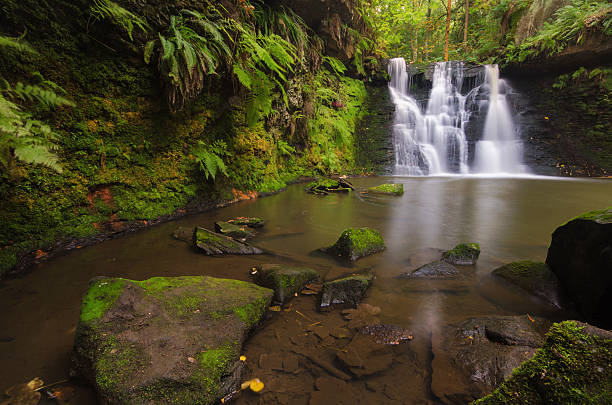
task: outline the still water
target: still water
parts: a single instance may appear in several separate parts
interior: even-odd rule
[[[352,179],[358,191],[346,195],[334,194],[324,197],[306,194],[302,185],[292,185],[283,193],[184,218],[67,254],[35,267],[22,277],[4,281],[0,286],[0,390],[40,376],[46,383],[67,379],[74,333],[79,314],[80,299],[92,277],[102,275],[142,280],[154,276],[202,275],[249,280],[249,270],[254,266],[266,263],[289,263],[306,265],[317,270],[325,280],[357,269],[372,268],[377,277],[364,302],[381,307],[380,320],[413,330],[415,338],[398,349],[392,369],[365,380],[352,381],[346,385],[362,403],[424,403],[435,401],[428,389],[430,379],[429,336],[439,327],[477,315],[529,313],[557,319],[564,316],[492,279],[489,274],[497,265],[516,260],[544,260],[552,231],[560,224],[585,211],[610,206],[612,201],[612,181],[598,179],[432,177],[372,177]],[[322,371],[302,358],[297,375],[259,370],[258,358],[262,353],[291,352],[291,338],[298,334],[307,335],[307,323],[337,325],[343,322],[339,312],[316,313],[314,297],[294,298],[291,311],[272,314],[244,345],[251,373],[261,377],[269,390],[265,403],[307,403]],[[186,244],[169,236],[177,226],[201,226],[213,229],[214,222],[237,216],[259,216],[268,221],[251,243],[270,252],[260,256],[205,257]],[[470,277],[459,284],[396,279],[397,275],[439,258],[440,250],[451,248],[461,242],[479,242],[483,252]],[[332,244],[344,228],[365,226],[380,230],[388,247],[383,253],[362,259],[350,266],[318,252],[318,248]],[[403,183],[405,194],[401,197],[363,194],[358,190],[384,182]],[[90,390],[80,388],[74,403],[95,404]],[[243,394],[236,403],[261,403],[263,398]],[[326,350],[325,341],[311,340],[318,350]]]

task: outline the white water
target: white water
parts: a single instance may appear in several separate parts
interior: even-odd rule
[[[428,102],[424,111],[409,93],[409,76],[406,70],[406,63],[402,57],[390,60],[389,71],[392,80],[389,85],[391,96],[396,108],[393,128],[396,160],[395,173],[401,175],[437,175],[451,173],[469,174],[518,173],[523,172],[520,160],[522,149],[515,130],[506,97],[509,87],[499,76],[497,65],[486,65],[484,83],[472,89],[465,96],[460,93],[463,82],[463,62],[440,62],[435,65],[431,90]],[[466,109],[466,100],[472,100],[480,91],[488,93],[487,117],[481,141],[476,142],[474,166],[471,170],[468,166],[469,149],[465,130],[470,117],[469,109]]]

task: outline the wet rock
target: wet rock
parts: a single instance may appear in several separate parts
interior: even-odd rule
[[[335,193],[339,192],[343,193],[347,193],[353,190],[354,188],[349,182],[343,179],[336,180],[330,179],[320,179],[310,183],[306,187],[306,191],[310,193],[315,194],[326,195],[330,193]]]
[[[564,404],[609,403],[609,396],[612,391],[612,355],[610,351],[612,347],[612,332],[604,330],[576,321],[566,321],[552,325],[541,348],[535,357],[524,363],[512,373],[511,377],[507,380],[491,394],[474,403],[480,405],[510,403],[548,404]]]
[[[377,317],[381,311],[380,307],[374,306],[364,303],[360,303],[356,309],[347,309],[343,310],[341,314],[345,319],[349,321],[347,325],[348,328],[359,329],[371,325],[376,325],[380,323],[380,321]]]
[[[365,228],[346,228],[334,245],[320,250],[331,255],[341,257],[351,261],[355,261],[362,257],[380,252],[385,249],[385,244],[383,239],[379,232],[373,229],[364,227]]]
[[[370,286],[375,276],[372,271],[366,271],[359,273],[355,273],[348,276],[324,283],[319,302],[319,308],[323,309],[332,305],[342,305],[350,307],[356,307],[365,296],[367,288]]]
[[[228,222],[235,225],[243,226],[247,226],[251,228],[260,228],[264,226],[266,222],[262,219],[258,217],[238,217],[236,218],[230,219],[226,222]]]
[[[277,264],[264,264],[258,268],[255,274],[256,279],[256,283],[265,287],[275,290],[275,300],[283,304],[294,296],[294,294],[300,292],[306,284],[314,280],[318,277],[318,273],[314,270],[309,268],[283,265]]]
[[[313,391],[309,401],[309,405],[325,405],[332,404],[353,405],[359,402],[359,399],[350,385],[344,381],[337,378],[323,376],[318,378],[315,381],[315,387],[318,391]]]
[[[181,241],[189,243],[192,242],[193,238],[193,230],[192,228],[182,227],[178,227],[177,229],[173,231],[172,236],[174,238]]]
[[[452,265],[444,261],[435,261],[420,267],[414,271],[400,274],[398,278],[430,278],[434,279],[439,278],[454,278],[459,277],[460,273],[458,269]]]
[[[383,184],[373,187],[367,189],[368,193],[379,194],[385,194],[389,195],[402,196],[404,192],[403,184]]]
[[[99,278],[92,280],[82,302],[80,318],[75,337],[72,375],[79,376],[93,385],[102,403],[124,404],[165,403],[169,397],[180,403],[213,404],[240,385],[241,362],[238,358],[245,336],[260,320],[270,303],[274,291],[247,282],[200,276],[185,277],[157,277],[142,281],[135,281],[117,278]]]
[[[510,263],[493,270],[492,274],[497,277],[501,278],[508,282],[513,284],[530,294],[543,299],[555,307],[562,308],[562,290],[558,279],[548,266],[544,263],[529,261],[522,261]]]
[[[255,234],[244,226],[241,226],[227,222],[219,221],[215,223],[215,232],[219,233],[232,238],[241,240],[245,240],[253,236]]]
[[[257,248],[235,240],[229,237],[217,234],[206,229],[198,227],[195,227],[193,234],[193,243],[198,250],[207,255],[214,255],[235,254],[242,255],[261,254],[264,252]]]
[[[377,343],[389,345],[399,345],[402,341],[413,340],[413,334],[407,330],[395,325],[383,325],[379,324],[377,325],[369,325],[364,327],[359,331],[363,334],[372,336]]]
[[[557,228],[553,234],[546,260],[552,271],[558,278],[569,299],[573,301],[582,315],[592,324],[608,329],[612,327],[612,207],[605,209],[586,213]]]
[[[543,340],[544,335],[551,323],[541,318],[532,318],[526,316],[495,316],[469,319],[457,325],[449,325],[433,335],[432,340],[433,361],[432,392],[446,403],[467,403],[489,393],[511,375],[512,371],[524,361],[532,357]]]
[[[391,366],[393,359],[393,355],[388,346],[377,342],[370,336],[360,334],[356,334],[348,345],[341,351],[336,354],[337,358],[351,373],[357,377],[362,377],[372,375],[387,369]]]
[[[334,366],[331,360],[325,358],[324,354],[319,350],[309,348],[297,347],[293,349],[293,352],[303,357],[324,370],[333,376],[342,380],[347,381],[351,379],[352,377],[343,371]]]
[[[442,259],[447,262],[456,265],[475,265],[477,261],[480,254],[480,247],[478,243],[461,243],[450,250],[443,253]]]

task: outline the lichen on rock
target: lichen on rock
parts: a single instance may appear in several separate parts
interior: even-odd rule
[[[117,404],[152,403],[193,404],[213,404],[232,388],[236,378],[239,351],[247,334],[259,321],[270,304],[273,291],[247,282],[200,276],[184,277],[157,277],[142,281],[113,278],[99,278],[92,281],[83,301],[80,319],[75,338],[72,375],[79,376],[93,385],[102,402]]]

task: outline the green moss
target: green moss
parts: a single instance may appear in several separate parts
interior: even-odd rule
[[[114,304],[119,297],[125,286],[127,280],[119,279],[112,279],[102,279],[95,282],[90,286],[82,302],[80,318],[81,322],[90,322],[102,317],[107,310]]]
[[[574,218],[575,219],[581,219],[595,221],[602,224],[607,224],[612,223],[612,206],[607,208],[598,210],[594,210],[589,212],[584,213]]]
[[[123,387],[138,370],[148,362],[148,360],[144,353],[136,346],[127,342],[121,341],[114,337],[109,337],[100,348],[101,352],[97,356],[95,360],[94,367],[96,375],[96,385],[100,391],[114,393],[124,391]]]
[[[311,189],[328,189],[332,188],[335,189],[339,187],[339,182],[336,180],[330,179],[324,178],[326,179],[319,179],[314,181],[307,184],[306,188]]]
[[[476,405],[493,404],[602,404],[612,402],[612,353],[610,349],[612,340],[584,333],[582,328],[572,321],[566,321],[553,325],[547,334],[545,343],[533,358],[514,370],[511,377],[488,396],[472,403]]]
[[[403,184],[382,184],[374,187],[367,188],[369,192],[382,194],[389,194],[399,196],[403,195],[404,191]]]
[[[245,305],[234,308],[234,313],[244,322],[248,329],[256,325],[262,317],[266,311],[270,302],[266,297],[262,297]]]
[[[480,245],[477,243],[461,243],[452,249],[448,251],[444,252],[442,258],[450,263],[460,265],[475,264],[480,254]]]
[[[363,227],[365,228],[349,228],[344,230],[337,242],[330,248],[330,251],[335,254],[354,260],[359,259],[357,258],[381,251],[386,247],[383,239],[379,232],[373,229]]]
[[[219,347],[200,352],[195,357],[199,368],[193,377],[194,382],[201,386],[201,392],[208,398],[202,403],[209,403],[214,399],[221,397],[220,386],[221,378],[231,370],[233,364],[237,359],[240,347],[237,342],[228,342]]]

